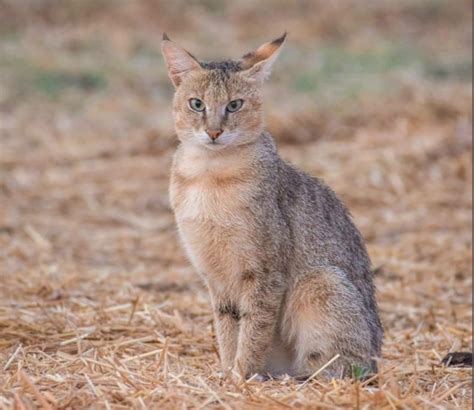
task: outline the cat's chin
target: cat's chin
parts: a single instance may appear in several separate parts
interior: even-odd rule
[[[201,145],[206,149],[214,151],[218,151],[229,147],[231,146],[231,144],[215,143],[205,143]]]
[[[226,142],[227,143],[221,142],[209,142],[205,141],[207,142],[201,142],[200,141],[199,146],[205,149],[213,151],[219,151],[228,148],[230,148],[233,144]]]

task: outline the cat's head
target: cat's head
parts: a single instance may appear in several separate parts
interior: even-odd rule
[[[231,60],[219,62],[200,62],[188,52],[174,43],[164,33],[162,43],[162,52],[166,62],[169,76],[176,90],[173,102],[173,114],[178,137],[183,143],[192,144],[214,150],[247,144],[257,139],[263,130],[262,95],[262,83],[269,75],[286,37],[286,33],[279,38],[264,44],[254,51],[247,54],[238,60]]]

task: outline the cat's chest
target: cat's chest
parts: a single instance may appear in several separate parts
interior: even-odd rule
[[[203,178],[202,180],[191,180],[173,176],[170,186],[170,197],[172,206],[178,222],[207,222],[221,226],[227,226],[241,223],[242,216],[248,212],[250,206],[253,188],[250,183],[241,181],[231,180]]]
[[[251,181],[247,181],[236,178],[219,179],[205,178],[197,180],[188,180],[173,176],[170,187],[170,196],[180,235],[189,256],[198,271],[215,276],[224,275],[236,275],[252,267],[256,249],[255,230],[251,205],[254,186]]]

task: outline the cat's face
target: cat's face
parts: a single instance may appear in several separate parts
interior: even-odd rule
[[[201,70],[186,76],[176,91],[173,104],[173,112],[176,130],[179,138],[182,142],[199,144],[209,149],[218,150],[226,147],[245,144],[255,139],[261,134],[263,126],[262,111],[262,94],[260,84],[240,72],[231,72],[225,73],[220,70]]]
[[[262,80],[269,75],[271,67],[284,40],[284,36],[262,46],[254,52],[248,54],[238,61],[228,61],[217,63],[200,63],[186,51],[172,43],[165,35],[162,47],[170,77],[176,88],[173,104],[173,114],[178,137],[183,143],[191,144],[211,150],[218,150],[250,143],[258,138],[263,129],[262,100]]]

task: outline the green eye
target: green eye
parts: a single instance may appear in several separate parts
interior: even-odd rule
[[[240,110],[243,104],[243,100],[241,99],[231,101],[226,107],[226,110],[231,113]]]
[[[201,112],[205,110],[205,105],[203,101],[197,98],[192,98],[189,100],[189,104],[190,108],[194,110],[194,111]]]

